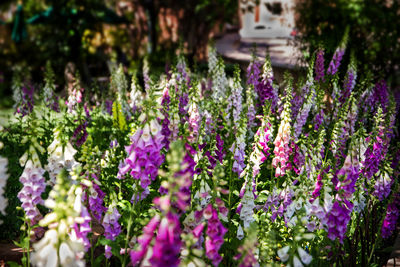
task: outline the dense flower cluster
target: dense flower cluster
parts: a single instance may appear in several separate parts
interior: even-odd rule
[[[375,265],[383,259],[379,252],[370,257],[372,251],[384,251],[386,243],[381,239],[391,237],[400,216],[399,185],[398,181],[400,152],[397,113],[398,107],[385,81],[376,81],[372,74],[363,73],[352,55],[346,71],[341,64],[346,43],[344,38],[326,71],[323,47],[316,52],[304,78],[301,71],[293,78],[289,72],[274,77],[268,54],[264,65],[254,57],[247,70],[247,81],[242,81],[239,67],[234,68],[233,77],[214,48],[210,49],[208,75],[191,71],[183,57],[179,56],[176,68],[169,68],[159,77],[151,76],[148,58],[143,62],[144,95],[141,91],[135,72],[129,93],[125,67],[115,68],[110,81],[111,94],[88,89],[83,100],[79,79],[67,86],[71,92],[67,107],[62,106],[59,114],[50,111],[51,107],[42,104],[43,113],[31,113],[10,122],[10,127],[0,133],[0,147],[5,146],[4,153],[27,151],[20,159],[20,166],[12,161],[9,171],[15,177],[21,176],[22,189],[19,195],[26,215],[19,244],[25,252],[33,248],[29,264],[36,266],[77,266],[94,265],[142,266],[254,266],[279,265],[302,266],[311,264],[332,266],[366,264]],[[4,191],[7,161],[0,157],[0,197],[12,194],[13,179]],[[31,82],[27,79],[14,85],[20,88]],[[49,77],[47,86],[54,91],[54,82]],[[4,213],[6,202],[0,201],[0,212]],[[39,242],[38,230],[47,232]],[[53,98],[48,87],[44,97]],[[46,163],[47,175],[41,167],[41,162]],[[104,109],[106,102],[111,110],[109,115]],[[50,192],[45,194],[47,176]],[[96,257],[100,248],[105,256]],[[55,128],[53,133],[47,129],[50,125]]]

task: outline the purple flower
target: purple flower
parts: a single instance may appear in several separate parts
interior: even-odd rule
[[[88,199],[89,205],[89,209],[91,212],[94,218],[98,220],[100,223],[103,213],[107,211],[107,208],[103,206],[103,200],[106,195],[101,189],[99,185],[96,184],[98,183],[93,182],[93,185],[89,192]],[[92,177],[96,180],[97,180],[97,178],[93,173]]]
[[[222,165],[223,163],[223,159],[225,155],[224,149],[223,148],[224,142],[221,138],[219,134],[217,134],[216,137],[216,148],[215,153],[218,160]]]
[[[354,88],[355,87],[357,74],[355,70],[351,68],[350,68],[347,73],[346,77],[344,81],[343,88],[344,89],[339,99],[340,103],[344,104],[347,99],[349,98],[351,93]]]
[[[77,239],[81,241],[83,243],[85,250],[85,252],[87,252],[91,245],[91,244],[87,236],[88,234],[92,232],[92,230],[90,226],[91,218],[85,206],[83,206],[82,208],[81,215],[82,219],[83,217],[83,222],[78,225],[76,222],[73,226]]]
[[[247,69],[247,84],[249,85],[253,85],[255,89],[256,88],[258,87],[262,64],[261,62],[254,60],[252,60],[249,65]]]
[[[325,69],[324,68],[324,51],[323,49],[319,49],[317,53],[315,67],[315,72],[316,76],[315,77],[315,81],[325,81],[324,76]]]
[[[36,224],[42,217],[42,216],[36,205],[39,204],[44,204],[41,194],[45,191],[46,186],[45,179],[43,175],[45,171],[42,168],[34,166],[32,161],[28,160],[26,163],[25,168],[19,180],[22,183],[23,187],[17,196],[22,203],[21,207],[23,208],[27,217],[30,221],[31,225]]]
[[[107,245],[105,245],[105,256],[107,259],[111,258],[112,254],[111,249],[111,247]]]
[[[121,232],[121,227],[118,221],[121,215],[119,213],[116,207],[112,207],[114,208],[109,208],[109,209],[104,217],[102,225],[103,225],[104,229],[104,235],[107,239],[111,240],[115,240],[115,239]]]
[[[161,133],[164,137],[162,141],[162,143],[166,149],[168,149],[170,143],[169,139],[171,134],[171,130],[169,128],[170,123],[169,118],[170,100],[169,91],[168,87],[166,87],[163,94],[161,105],[162,105],[162,109],[161,111],[164,116],[164,118],[162,121],[162,126]]]
[[[135,134],[131,138],[132,144],[125,147],[128,156],[122,164],[120,164],[119,177],[125,175],[130,169],[130,175],[135,179],[140,180],[140,185],[145,191],[150,184],[150,183],[156,179],[158,173],[158,169],[164,160],[164,156],[160,153],[163,146],[162,141],[164,137],[161,133],[161,127],[156,119],[155,119],[145,125],[143,129],[138,129]]]
[[[395,229],[400,213],[399,209],[400,205],[400,194],[398,193],[396,194],[395,194],[393,199],[389,204],[387,208],[386,215],[383,222],[381,230],[382,234],[382,238],[386,239],[390,237]]]
[[[83,143],[84,144],[87,139],[88,135],[88,133],[86,129],[89,122],[85,121],[84,122],[77,126],[77,127],[74,131],[73,135],[71,138],[71,142],[75,142],[76,146],[80,147]]]
[[[211,204],[209,204],[204,212],[206,219],[208,219],[208,224],[206,234],[207,236],[205,245],[206,251],[206,255],[212,262],[214,266],[218,266],[222,258],[218,252],[220,248],[224,242],[224,236],[227,230],[222,224],[218,217],[218,212],[213,208]],[[211,214],[211,216],[207,215],[205,214]]]
[[[344,201],[335,201],[331,209],[327,214],[328,238],[334,241],[337,237],[341,243],[343,242],[347,228],[347,226],[351,218],[351,213],[353,208],[353,204],[346,200]]]
[[[315,115],[314,120],[314,130],[317,131],[318,131],[324,120],[324,112],[321,108],[318,113]]]
[[[335,52],[331,61],[328,68],[327,73],[327,74],[334,75],[336,74],[338,70],[343,56],[345,51],[344,49],[338,48]]]
[[[388,197],[391,191],[391,187],[394,181],[387,173],[380,173],[382,174],[378,177],[374,186],[374,191],[372,194],[378,198],[381,201]]]
[[[112,109],[113,101],[111,100],[105,100],[105,106],[106,112],[110,115],[112,115]]]
[[[170,267],[178,266],[180,262],[180,258],[179,258],[181,246],[181,242],[180,235],[181,232],[179,218],[176,214],[170,212],[162,219],[158,229],[157,235],[154,243],[152,256],[149,260],[152,266],[159,267],[172,266]]]
[[[386,83],[385,80],[379,80],[381,81],[377,82],[374,88],[374,90],[373,97],[375,106],[376,105],[380,105],[382,108],[383,112],[387,113],[387,110],[389,102],[389,97],[388,88]]]
[[[31,113],[33,109],[34,101],[33,97],[34,91],[34,90],[33,86],[23,86],[22,89],[22,98],[20,106],[17,108],[16,113],[20,113],[22,116],[22,117]]]
[[[143,234],[138,238],[139,250],[134,250],[130,252],[131,259],[133,266],[136,266],[143,258],[146,254],[148,248],[152,239],[153,239],[154,233],[160,223],[160,217],[157,215],[155,215],[144,228],[143,230]]]
[[[386,153],[384,153],[384,146],[382,138],[384,134],[383,129],[379,132],[378,136],[375,137],[376,141],[372,143],[374,144],[372,146],[368,147],[364,155],[365,155],[365,160],[363,163],[364,167],[363,171],[363,175],[368,179],[371,179],[374,174],[378,172],[379,168],[379,165],[384,158]]]

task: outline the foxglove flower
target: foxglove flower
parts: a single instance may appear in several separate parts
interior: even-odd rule
[[[208,221],[206,235],[207,236],[205,244],[206,251],[206,255],[212,262],[213,266],[218,266],[222,259],[221,255],[218,252],[220,248],[224,242],[224,236],[227,230],[222,224],[218,217],[218,212],[213,208],[210,203],[204,212],[204,216]]]
[[[161,105],[162,107],[161,113],[163,114],[164,118],[162,121],[162,126],[161,133],[164,137],[162,141],[163,146],[167,149],[169,148],[170,139],[171,131],[169,127],[170,123],[169,118],[170,103],[169,88],[169,84],[166,85],[164,89],[162,99]]]
[[[296,142],[302,131],[302,129],[306,122],[310,111],[313,105],[314,96],[314,91],[311,91],[304,103],[300,111],[297,116],[296,120],[293,127],[294,129],[294,138]]]
[[[133,112],[137,111],[141,106],[144,98],[142,92],[141,92],[135,76],[132,76],[131,89],[130,94],[129,92],[130,100],[130,107]]]
[[[175,267],[179,266],[180,261],[179,256],[181,248],[180,231],[181,233],[179,218],[176,214],[169,212],[166,217],[163,218],[160,223],[155,240],[151,257],[149,261],[152,266],[161,267],[168,266]]]
[[[115,239],[121,232],[121,227],[118,221],[121,215],[119,213],[117,208],[113,205],[111,205],[105,215],[102,224],[104,228],[104,235],[107,239],[111,240],[115,240]]]
[[[248,124],[249,134],[249,138],[253,135],[252,128],[256,126],[257,125],[255,121],[256,115],[256,111],[254,105],[254,93],[251,87],[249,87],[246,92],[246,98],[247,114]]]
[[[23,117],[26,115],[30,114],[32,112],[34,105],[34,100],[33,98],[34,90],[33,86],[23,86],[21,91],[22,93],[22,97],[21,102],[16,111],[16,113],[20,113],[22,116]]]
[[[119,172],[121,176],[125,175],[129,171],[133,178],[139,180],[141,187],[145,190],[150,184],[152,180],[154,181],[157,175],[159,166],[160,166],[164,159],[160,152],[163,146],[162,141],[164,137],[161,133],[161,128],[156,119],[154,119],[144,125],[143,129],[139,128],[131,138],[131,145],[125,147],[128,156],[121,166],[122,168]]]
[[[200,124],[200,116],[196,102],[192,102],[189,108],[189,112],[188,110],[189,116],[189,121],[188,119],[189,127],[189,132],[188,141],[191,143],[195,143],[197,139],[199,134]]]
[[[290,147],[289,149],[290,135],[291,128],[290,121],[290,114],[290,88],[288,94],[287,92],[287,97],[289,97],[286,101],[282,117],[282,120],[279,127],[277,135],[274,142],[275,147],[274,152],[275,156],[272,162],[274,168],[276,168],[276,172],[275,176],[277,177],[285,175],[286,171],[288,168],[289,153]]]
[[[154,235],[154,234],[160,223],[160,219],[159,215],[155,215],[144,228],[143,230],[143,234],[138,238],[139,250],[134,250],[130,253],[132,264],[135,266],[142,261],[146,254]]]
[[[324,81],[325,72],[324,65],[324,51],[323,49],[319,49],[317,52],[315,64],[315,81],[319,82],[320,81]]]
[[[103,213],[107,211],[107,210],[108,209],[103,206],[103,200],[106,195],[101,189],[99,185],[97,184],[98,180],[96,176],[92,175],[93,179],[93,183],[92,187],[90,187],[88,191],[88,195],[89,209],[94,218],[98,220],[100,223]]]
[[[232,145],[231,149],[230,149],[234,156],[233,155],[234,160],[232,170],[240,176],[242,172],[246,165],[244,164],[245,150],[246,144],[245,140],[246,134],[246,124],[244,124],[241,128],[239,128],[238,136],[236,140]],[[245,119],[244,122],[245,123]]]
[[[76,114],[76,110],[75,110],[77,105],[82,102],[82,100],[83,88],[79,89],[78,88],[74,88],[71,93],[68,97],[68,99],[66,102],[67,107],[68,109],[68,113],[71,113]]]
[[[47,149],[49,154],[48,163],[45,168],[49,174],[51,184],[55,184],[57,175],[59,174],[61,170],[65,168],[68,172],[72,171],[74,167],[80,164],[76,161],[75,162],[74,156],[77,152],[68,141],[65,147],[61,144],[60,137],[59,138],[60,132],[57,128],[54,131],[54,140]]]
[[[261,81],[255,89],[257,93],[259,101],[259,104],[262,108],[265,104],[266,99],[271,101],[271,108],[274,112],[278,104],[278,93],[277,88],[274,87],[273,80],[274,80],[271,63],[269,58],[266,58],[263,68],[262,80]]]
[[[375,183],[374,188],[375,189],[373,193],[373,195],[377,197],[380,201],[382,201],[387,198],[391,191],[391,187],[394,181],[392,179],[387,172],[383,172],[381,171]]]
[[[23,208],[27,217],[30,221],[31,225],[36,224],[42,217],[42,216],[36,205],[39,204],[44,204],[41,194],[45,191],[46,186],[45,179],[43,175],[45,171],[39,166],[34,166],[32,160],[27,160],[24,170],[19,180],[22,183],[23,187],[19,193],[18,192],[18,197],[22,203],[21,207]]]
[[[240,70],[237,69],[235,72],[235,76],[233,80],[231,78],[229,81],[230,86],[231,90],[231,93],[228,98],[228,104],[226,110],[227,115],[226,119],[229,121],[230,125],[231,125],[235,126],[239,120],[242,109],[242,91],[243,89],[240,83]],[[230,121],[230,120],[232,114],[232,121]]]
[[[335,52],[327,70],[327,74],[334,75],[336,74],[338,70],[342,59],[345,51],[344,48],[339,48],[341,47],[337,48]]]
[[[44,217],[39,223],[40,226],[47,226],[48,228],[43,238],[37,243],[32,245],[34,250],[31,256],[31,261],[34,266],[61,266],[65,267],[69,266],[84,267],[85,263],[84,259],[85,247],[84,245],[86,234],[91,231],[88,227],[88,220],[90,217],[84,211],[82,203],[82,195],[83,191],[81,185],[77,180],[78,176],[75,172],[69,179],[67,173],[63,172],[57,178],[57,182],[49,194],[49,198],[45,202],[45,206],[53,210]],[[76,226],[80,223],[80,227]],[[73,183],[70,182],[72,179]]]
[[[7,168],[8,162],[7,158],[1,157],[0,155],[0,213],[2,213],[3,215],[7,214],[5,212],[6,206],[7,208],[8,201],[5,197],[4,195],[5,191],[6,183],[9,176],[7,173]],[[1,224],[1,220],[0,222]]]
[[[255,87],[253,88],[258,88],[259,80],[260,79],[262,63],[254,58],[253,58],[251,62],[249,64],[246,75],[247,77],[247,83],[248,85],[252,85]]]
[[[224,63],[222,59],[219,59],[214,69],[208,70],[211,71],[212,79],[212,87],[213,89],[212,96],[215,102],[219,103],[226,99],[227,92],[228,82],[224,68],[225,68]]]
[[[400,194],[396,193],[393,198],[391,202],[389,204],[386,211],[386,215],[383,222],[381,232],[382,238],[386,239],[390,237],[395,229],[400,213],[400,209],[399,211],[400,205]]]

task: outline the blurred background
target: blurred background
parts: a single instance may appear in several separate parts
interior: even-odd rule
[[[65,77],[70,68],[78,70],[85,85],[106,83],[112,68],[121,63],[129,74],[136,72],[140,79],[143,57],[147,58],[151,67],[150,72],[156,75],[164,71],[169,64],[173,64],[177,54],[185,55],[190,66],[199,69],[206,68],[207,46],[210,40],[214,40],[218,51],[228,62],[246,64],[250,61],[252,48],[257,43],[256,55],[262,58],[267,51],[271,55],[273,66],[277,68],[296,70],[301,68],[319,47],[325,48],[325,61],[329,61],[343,37],[345,29],[349,28],[349,38],[344,63],[348,63],[351,52],[356,56],[359,72],[371,72],[376,76],[387,79],[393,88],[399,85],[400,33],[400,1],[394,0],[246,0],[23,0],[1,0],[0,7],[0,105],[6,107],[12,105],[10,96],[13,71],[22,71],[35,84],[43,84],[43,72],[47,61],[51,61],[56,74],[57,91],[62,94],[65,86]]]

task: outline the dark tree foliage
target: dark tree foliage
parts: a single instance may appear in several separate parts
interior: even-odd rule
[[[302,47],[307,49],[311,53],[315,51],[319,46],[325,47],[327,51],[326,56],[330,57],[339,43],[347,26],[349,26],[350,31],[347,51],[353,51],[358,61],[360,70],[364,70],[368,62],[368,70],[378,73],[395,83],[400,84],[400,81],[394,80],[399,69],[400,57],[400,1],[394,0],[362,0],[358,1],[340,0],[299,0],[296,8],[298,13],[297,20],[297,25],[301,33],[300,42]],[[350,53],[346,52],[346,57],[348,61]],[[373,69],[369,69],[372,64]]]

